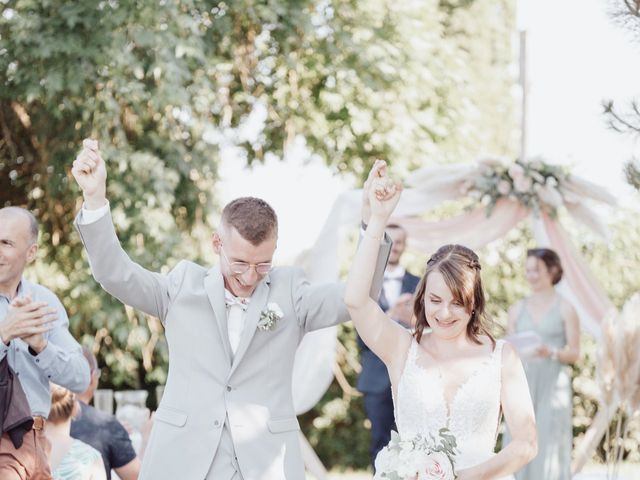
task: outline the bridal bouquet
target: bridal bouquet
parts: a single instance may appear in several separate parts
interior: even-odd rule
[[[427,437],[419,435],[411,439],[403,439],[395,432],[391,431],[391,442],[379,452],[375,460],[376,473],[373,480],[452,480],[456,478],[454,470],[454,461],[456,442],[455,438],[445,427],[439,430],[439,441],[432,434]]]

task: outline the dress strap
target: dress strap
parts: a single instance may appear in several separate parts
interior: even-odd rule
[[[501,364],[503,347],[506,342],[504,339],[498,339],[497,341],[496,339],[496,344],[493,352],[492,353],[493,358],[496,360],[498,364]]]
[[[417,351],[418,343],[415,337],[412,334],[410,345],[407,356],[408,361],[410,359],[414,362],[417,356]]]

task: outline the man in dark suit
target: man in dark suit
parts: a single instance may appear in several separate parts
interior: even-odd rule
[[[371,423],[371,441],[370,452],[372,465],[377,454],[390,440],[390,431],[396,429],[390,379],[385,364],[358,338],[362,368],[357,385],[358,390],[363,393],[366,414]],[[378,302],[382,309],[392,318],[407,328],[412,328],[411,321],[413,306],[413,294],[419,282],[420,278],[408,272],[400,263],[400,259],[405,250],[407,235],[403,227],[396,224],[389,224],[386,230],[393,243],[384,277],[383,286]]]

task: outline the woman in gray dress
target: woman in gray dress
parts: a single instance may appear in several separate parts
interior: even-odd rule
[[[531,294],[509,308],[508,334],[532,331],[539,335],[542,342],[531,357],[523,360],[535,411],[538,434],[538,456],[515,475],[518,480],[540,480],[544,479],[567,480],[571,479],[572,421],[572,394],[570,365],[579,359],[579,322],[574,307],[555,290],[555,285],[561,280],[563,272],[559,257],[552,249],[538,248],[527,251],[526,277],[531,289]]]

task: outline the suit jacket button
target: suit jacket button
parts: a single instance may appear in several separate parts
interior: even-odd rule
[[[216,427],[216,428],[220,426],[220,422],[217,420],[215,421],[214,422],[214,427]]]
[[[232,389],[232,387],[228,385],[226,388],[229,393]]]

